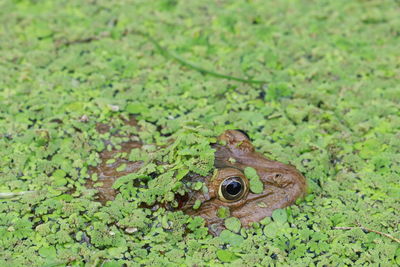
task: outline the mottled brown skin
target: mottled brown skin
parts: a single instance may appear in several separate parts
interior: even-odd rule
[[[134,141],[132,140],[127,142],[122,143],[120,149],[105,150],[100,153],[100,164],[94,167],[92,166],[89,167],[89,174],[93,174],[96,173],[98,177],[98,181],[88,180],[85,185],[89,189],[95,188],[98,192],[96,195],[96,200],[105,205],[107,201],[113,201],[118,192],[111,187],[118,178],[131,173],[136,172],[142,167],[143,163],[141,162],[133,162],[123,158],[115,157],[120,153],[125,153],[129,154],[132,149],[142,147],[142,143],[139,141]],[[109,125],[100,123],[96,125],[96,129],[100,134],[109,133],[114,129]],[[124,124],[127,125],[138,128],[138,124],[136,118],[132,116],[128,119],[124,119]],[[127,165],[124,171],[117,172],[117,169],[122,163]],[[124,137],[116,131],[111,135],[115,136]],[[108,164],[106,162],[111,159],[116,159],[114,163]],[[111,145],[110,141],[104,140],[105,145]],[[133,136],[126,136],[132,139],[137,139]],[[94,185],[101,182],[101,185]]]
[[[203,217],[213,233],[219,233],[223,228],[223,219],[218,218],[217,212],[220,206],[229,208],[231,215],[240,219],[243,226],[247,226],[252,222],[256,222],[267,216],[271,216],[274,209],[286,207],[294,203],[296,199],[304,195],[306,188],[306,182],[304,177],[295,167],[268,159],[260,153],[256,152],[248,137],[239,131],[233,130],[228,130],[218,138],[219,140],[226,143],[226,145],[213,145],[216,150],[215,157],[215,166],[218,171],[215,179],[206,179],[206,184],[209,190],[207,194],[195,192],[190,196],[190,199],[184,209],[189,214]],[[247,182],[247,178],[243,174],[246,167],[253,167],[257,172],[264,185],[264,191],[259,194],[253,194],[250,191],[237,201],[231,202],[225,202],[220,199],[218,192],[221,182],[227,177],[232,176],[236,176],[240,177]],[[196,199],[200,199],[202,203],[201,207],[196,210],[189,208]]]
[[[88,180],[86,184],[86,188],[94,188],[98,190],[97,199],[100,202],[105,205],[107,201],[112,201],[115,197],[118,192],[111,187],[118,178],[133,172],[137,172],[143,164],[140,162],[136,162],[128,161],[127,159],[119,158],[112,164],[107,164],[107,161],[114,158],[119,153],[124,152],[129,153],[132,149],[141,147],[141,143],[136,141],[129,141],[131,142],[126,142],[121,145],[122,149],[114,149],[110,151],[106,150],[100,153],[101,163],[95,167],[91,166],[89,169],[89,174],[97,173],[98,177],[97,181]],[[117,172],[119,171],[115,170],[122,164],[126,164],[127,166],[124,171]],[[95,184],[100,182],[102,185],[94,187]]]
[[[212,234],[217,235],[224,227],[223,220],[217,216],[217,212],[220,207],[228,207],[231,215],[239,218],[243,226],[247,226],[252,222],[256,222],[272,214],[273,210],[286,207],[294,203],[296,199],[304,195],[306,188],[306,180],[295,167],[268,159],[256,151],[247,136],[238,130],[228,130],[219,137],[219,143],[225,144],[214,144],[215,151],[215,166],[218,172],[213,176],[205,177],[193,176],[187,179],[194,181],[199,180],[204,182],[208,189],[207,193],[193,191],[181,199],[179,206],[186,214],[200,216],[204,218]],[[98,173],[99,181],[104,185],[95,188],[99,190],[98,200],[104,204],[109,200],[113,200],[117,192],[111,187],[116,179],[131,172],[138,171],[142,164],[141,162],[131,162],[119,158],[115,163],[107,165],[106,161],[112,158],[119,152],[129,152],[131,149],[141,147],[140,142],[128,142],[123,144],[121,150],[104,151],[100,155],[102,162],[99,166],[90,168],[90,173]],[[249,189],[249,183],[243,172],[246,167],[254,168],[264,185],[263,193],[255,194],[248,190],[240,199],[230,202],[223,201],[219,193],[221,182],[228,177],[241,177]],[[128,166],[124,172],[117,172],[116,167],[125,162]],[[201,200],[202,204],[196,211],[192,207],[196,200]],[[94,182],[87,182],[87,188],[93,188]]]

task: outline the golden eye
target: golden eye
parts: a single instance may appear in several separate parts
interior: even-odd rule
[[[219,190],[219,197],[221,201],[228,202],[233,202],[242,199],[245,194],[247,191],[247,185],[244,180],[240,177],[236,176],[232,176],[234,177],[229,177],[224,180],[223,181],[220,185]]]

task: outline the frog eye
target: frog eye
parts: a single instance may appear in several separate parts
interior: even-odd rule
[[[224,180],[223,181],[220,185],[218,194],[221,201],[228,202],[238,201],[239,200],[243,198],[248,189],[247,190],[247,185],[244,180],[240,177],[236,176],[232,176],[234,177],[229,177]]]

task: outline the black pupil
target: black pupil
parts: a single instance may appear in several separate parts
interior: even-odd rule
[[[236,195],[239,193],[240,193],[242,186],[239,182],[235,181],[231,181],[226,187],[226,192],[231,195],[235,196]]]

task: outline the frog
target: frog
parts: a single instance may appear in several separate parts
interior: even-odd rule
[[[204,219],[210,233],[215,236],[225,229],[224,220],[218,213],[221,208],[227,209],[230,215],[239,219],[243,227],[247,227],[253,223],[258,222],[264,218],[272,215],[274,210],[284,208],[294,204],[297,200],[305,195],[307,186],[305,177],[294,166],[269,159],[261,153],[257,152],[247,133],[241,130],[226,130],[217,138],[217,142],[211,145],[214,150],[215,159],[214,164],[215,170],[213,174],[206,176],[195,174],[188,175],[185,182],[191,183],[202,182],[204,190],[190,190],[184,196],[176,195],[178,206],[168,208],[172,210],[180,210],[191,216],[199,216]],[[115,157],[118,153],[128,153],[132,149],[142,147],[142,143],[136,140],[123,143],[120,149],[107,150],[100,153],[101,162],[98,166],[90,167],[89,172],[98,176],[98,181],[102,182],[101,186],[94,187],[95,181],[89,180],[85,187],[98,189],[97,200],[103,204],[114,199],[118,191],[112,188],[113,183],[119,178],[130,173],[139,171],[144,162],[131,162],[126,159]],[[262,192],[255,193],[251,191],[249,178],[245,174],[245,168],[253,168],[262,184]],[[124,163],[127,167],[122,171],[117,171],[116,167]],[[199,207],[195,207],[197,202],[201,203]],[[115,159],[110,164],[110,159]]]
[[[247,227],[252,223],[258,222],[266,217],[270,217],[274,210],[284,208],[294,204],[296,200],[304,196],[307,188],[306,179],[294,166],[277,161],[272,160],[257,152],[249,137],[244,131],[238,130],[227,130],[218,137],[219,142],[213,145],[215,152],[215,160],[214,164],[216,171],[212,177],[208,177],[204,180],[207,188],[206,192],[198,191],[193,191],[189,193],[188,199],[182,209],[188,214],[192,216],[199,216],[204,218],[211,231],[215,234],[220,233],[224,228],[224,218],[218,217],[218,211],[222,208],[228,209],[230,215],[239,219],[242,226]],[[259,193],[255,193],[251,192],[248,178],[245,174],[245,169],[249,167],[255,169],[257,174],[263,185],[263,190]],[[201,201],[201,206],[197,209],[191,208],[197,199]]]

